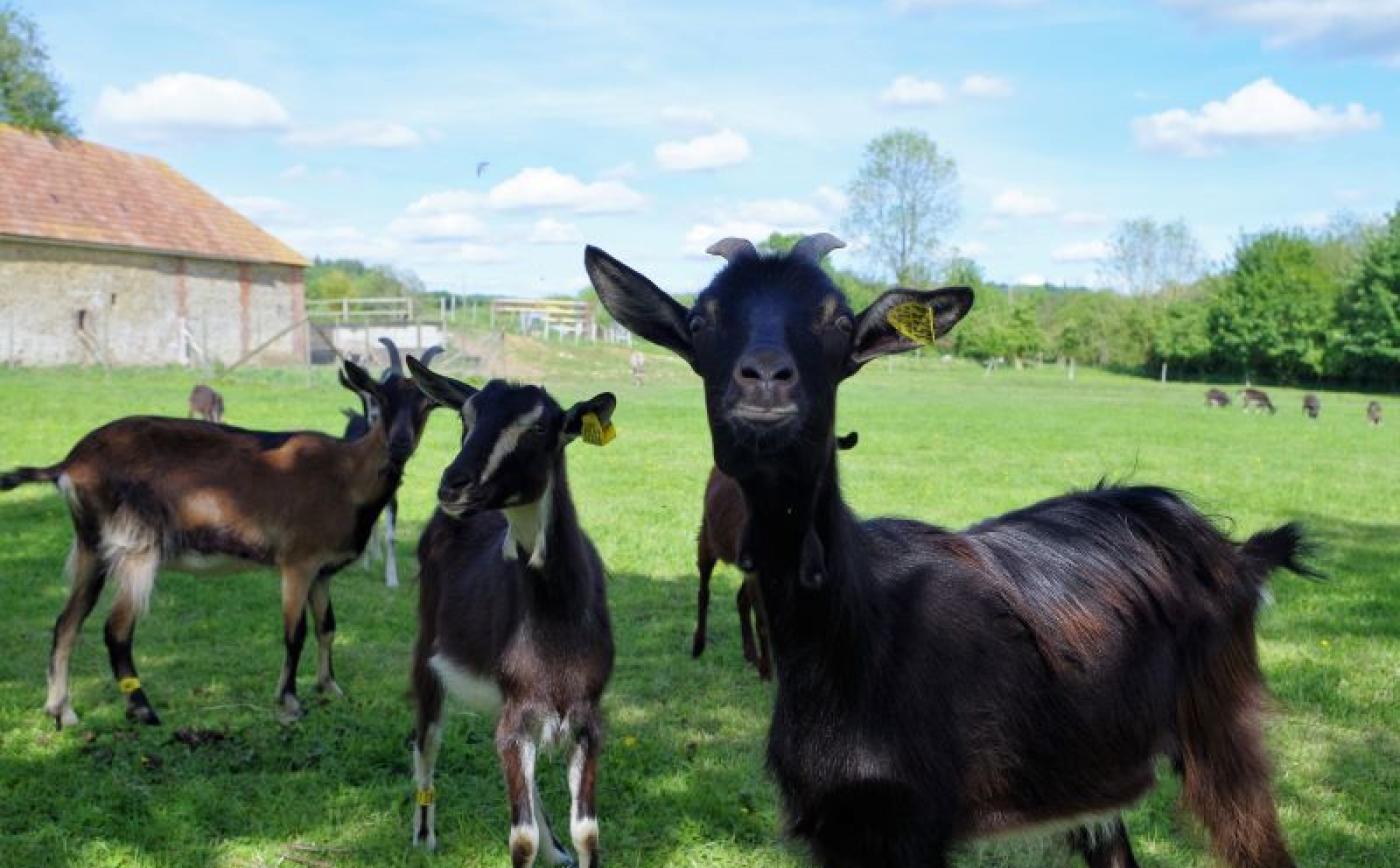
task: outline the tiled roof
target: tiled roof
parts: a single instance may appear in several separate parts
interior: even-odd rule
[[[132,248],[232,261],[307,265],[306,259],[158,159],[124,152],[81,140],[31,133],[0,123],[0,236],[15,236],[86,245]]]

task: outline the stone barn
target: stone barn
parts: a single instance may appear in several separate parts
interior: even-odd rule
[[[260,364],[304,363],[308,349],[303,278],[306,259],[161,161],[75,139],[28,133],[0,123],[0,362],[21,365],[101,364],[105,365],[230,364],[256,349]]]

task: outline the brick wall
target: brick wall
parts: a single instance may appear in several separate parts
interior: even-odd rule
[[[27,365],[92,364],[94,350],[114,365],[160,365],[198,361],[197,348],[227,365],[296,321],[302,305],[302,269],[290,265],[248,265],[140,252],[95,249],[0,239],[0,362]],[[304,358],[304,327],[283,335],[253,361],[260,364],[296,364]],[[181,336],[182,319],[195,347],[187,346]],[[89,351],[79,330],[80,321],[93,349]]]

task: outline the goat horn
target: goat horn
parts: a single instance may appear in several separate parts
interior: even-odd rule
[[[730,263],[747,258],[755,258],[759,255],[753,244],[744,238],[728,237],[714,243],[706,249],[706,253],[723,257]]]
[[[402,376],[403,372],[402,364],[399,351],[394,342],[389,337],[381,337],[379,340],[385,347],[389,356],[390,370],[395,374]]]
[[[419,360],[424,367],[428,367],[434,358],[444,352],[442,345],[434,345],[425,350]]]
[[[794,247],[789,256],[793,259],[815,265],[819,265],[822,259],[835,249],[844,248],[846,244],[830,233],[823,232],[803,237]]]

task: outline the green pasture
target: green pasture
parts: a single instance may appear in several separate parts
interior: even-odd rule
[[[332,585],[339,623],[336,669],[347,698],[320,703],[313,690],[314,654],[304,655],[301,685],[310,713],[294,726],[277,723],[271,697],[282,656],[277,583],[270,571],[207,579],[164,575],[136,635],[135,658],[164,727],[136,729],[125,721],[100,636],[106,600],[91,617],[73,659],[73,698],[80,726],[58,733],[42,711],[50,626],[67,592],[61,570],[71,535],[65,507],[51,486],[31,486],[0,496],[0,865],[243,866],[505,865],[507,811],[488,720],[461,710],[450,719],[439,766],[439,854],[429,857],[410,848],[410,711],[405,695],[416,598],[414,547],[441,470],[456,447],[457,421],[435,415],[402,490],[401,589],[385,589],[381,573],[350,567]],[[1400,402],[1382,395],[1390,421],[1378,430],[1363,423],[1367,395],[1324,392],[1321,420],[1304,419],[1297,390],[1271,390],[1280,413],[1271,417],[1202,407],[1203,386],[1116,377],[1081,368],[1073,383],[1056,367],[984,373],[972,364],[903,358],[874,364],[843,389],[839,426],[860,431],[860,447],[840,458],[844,490],[862,514],[899,513],[957,527],[1105,477],[1178,487],[1238,537],[1293,518],[1304,521],[1319,541],[1326,584],[1280,575],[1260,625],[1262,657],[1277,703],[1270,730],[1282,819],[1301,866],[1400,866]],[[652,354],[648,384],[632,386],[624,351],[512,340],[510,360],[566,404],[605,389],[618,393],[617,440],[604,449],[572,445],[569,468],[580,514],[610,569],[618,664],[605,704],[609,727],[598,794],[605,861],[610,866],[796,866],[803,861],[780,837],[775,795],[761,762],[771,694],[742,663],[732,601],[738,574],[727,568],[718,575],[708,652],[696,662],[688,654],[694,615],[694,539],[709,456],[699,383],[679,361]],[[0,370],[0,467],[56,462],[84,432],[115,417],[140,413],[181,414],[195,375],[185,371]],[[260,428],[342,428],[338,408],[354,405],[330,372],[242,370],[215,384],[225,394],[229,423]],[[1202,835],[1176,806],[1176,783],[1166,774],[1159,789],[1126,818],[1144,866],[1206,866]],[[968,866],[1058,864],[1061,857],[1015,841],[975,847],[960,858]],[[546,757],[539,772],[553,814],[565,816],[564,764]]]

